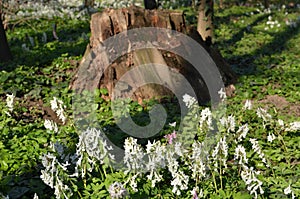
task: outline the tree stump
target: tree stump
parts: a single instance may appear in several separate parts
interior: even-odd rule
[[[162,78],[161,71],[152,70],[146,74],[138,75],[139,71],[135,72],[133,76],[128,75],[132,84],[145,80],[149,74],[150,79],[154,77],[158,79],[157,81],[164,81],[169,78],[174,78],[172,71],[180,72],[186,80],[187,79],[194,90],[200,103],[207,103],[210,99],[210,94],[204,80],[203,75],[199,74],[189,62],[178,55],[168,51],[151,48],[142,49],[137,51],[131,51],[113,61],[106,69],[109,58],[97,49],[108,39],[128,30],[145,27],[152,27],[163,28],[180,32],[185,34],[192,38],[202,46],[209,54],[214,61],[220,72],[222,79],[225,84],[230,84],[236,81],[236,77],[218,51],[212,48],[207,46],[195,28],[190,27],[186,27],[183,13],[177,11],[155,10],[147,10],[134,6],[130,6],[132,7],[119,9],[107,9],[100,13],[96,13],[92,15],[91,24],[91,37],[84,56],[78,69],[78,71],[69,87],[79,92],[86,90],[92,91],[95,89],[107,88],[108,92],[108,98],[113,98],[115,86],[118,84],[119,88],[123,76],[132,69],[137,69],[140,65],[151,64],[168,66]],[[123,96],[130,97],[131,99],[140,101],[144,99],[158,98],[164,96],[172,96],[175,92],[161,85],[153,83],[141,86],[133,92],[130,86],[126,84],[123,90],[131,90],[131,92],[123,93]],[[174,84],[181,86],[183,79],[177,80]],[[158,40],[164,41],[166,38],[158,36]],[[113,52],[113,45],[109,51]],[[178,43],[180,46],[180,41],[173,41]],[[206,74],[211,76],[212,74]]]

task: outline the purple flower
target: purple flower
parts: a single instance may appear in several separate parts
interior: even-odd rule
[[[169,144],[172,144],[173,139],[176,138],[176,133],[174,130],[173,133],[165,135],[165,136],[163,137],[167,139]]]

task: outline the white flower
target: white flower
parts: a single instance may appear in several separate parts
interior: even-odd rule
[[[160,141],[154,141],[152,145],[150,141],[148,141],[147,147],[146,149],[147,153],[148,161],[146,165],[147,171],[151,171],[150,172],[147,176],[147,178],[151,181],[152,185],[154,188],[156,183],[161,181],[162,180],[162,176],[158,173],[158,169],[163,168],[166,166],[166,158],[165,160],[166,147],[163,145],[162,145]]]
[[[240,127],[239,128],[237,132],[237,134],[241,133],[240,134],[237,140],[239,141],[237,142],[243,141],[241,140],[246,138],[247,134],[249,131],[248,124],[245,124]]]
[[[201,117],[199,122],[201,130],[202,129],[204,125],[204,121],[206,123],[208,128],[212,130],[213,129],[212,124],[212,114],[209,108],[206,108],[202,110],[201,113]]]
[[[56,179],[56,183],[54,187],[55,191],[54,194],[56,195],[56,199],[65,198],[69,198],[66,193],[67,191],[71,196],[72,194],[72,190],[66,185],[64,185],[62,181],[57,177]],[[65,197],[62,197],[63,196]]]
[[[145,163],[143,159],[145,155],[143,151],[143,147],[138,144],[137,145],[137,140],[131,137],[130,137],[125,140],[124,149],[125,147],[124,163],[126,164],[128,172],[129,171],[133,170],[136,171],[143,169],[144,169],[145,165],[143,164]]]
[[[224,101],[225,100],[227,96],[226,95],[225,89],[223,88],[221,88],[218,92],[219,95],[222,101]]]
[[[172,122],[174,123],[169,123],[169,126],[174,127],[176,127],[176,122]]]
[[[249,110],[253,109],[252,108],[252,104],[250,100],[246,100],[244,107],[244,109]]]
[[[33,199],[39,199],[38,195],[35,193]]]
[[[127,191],[122,184],[118,182],[114,182],[114,183],[110,185],[108,190],[112,199],[117,199],[126,197],[127,193]]]
[[[65,106],[63,106],[63,102],[60,100],[59,100],[55,97],[52,98],[54,99],[50,101],[51,107],[51,108],[55,113],[56,111],[56,113],[59,118],[63,123],[64,125],[66,121],[66,118],[64,114],[64,110]]]
[[[8,108],[10,112],[12,112],[14,107],[14,103],[13,105],[15,97],[14,94],[8,95],[10,94],[6,94],[7,99],[6,97],[6,104],[8,105],[6,105]]]
[[[221,161],[222,162],[224,167],[227,168],[227,162],[226,164],[228,153],[228,147],[226,142],[226,138],[225,135],[222,139],[221,137],[219,141],[217,144],[214,149],[212,153],[211,158],[213,162],[215,169],[216,170],[218,166],[219,161]]]
[[[267,137],[268,142],[274,142],[272,141],[276,139],[276,138],[274,134],[272,132],[271,134],[269,133]]]
[[[222,117],[220,120],[221,125],[227,129],[227,132],[234,131],[235,129],[235,117],[231,115],[229,116],[226,118],[227,117]]]
[[[258,108],[256,112],[258,117],[264,119],[262,120],[267,121],[273,118],[272,117],[270,114],[268,114],[266,110],[261,108]]]
[[[188,187],[188,183],[189,179],[188,175],[186,175],[182,172],[184,171],[179,170],[178,172],[172,174],[173,178],[172,182],[171,180],[171,184],[173,187],[172,192],[176,194],[176,195],[180,195],[182,190],[186,190]]]
[[[283,127],[284,125],[284,124],[283,120],[279,119],[278,120],[278,124]]]
[[[262,183],[259,179],[255,176],[259,174],[259,171],[254,171],[252,166],[251,168],[250,166],[250,170],[246,165],[243,165],[243,171],[241,173],[242,180],[244,181],[247,186],[247,190],[250,191],[250,194],[254,194],[254,198],[256,199],[258,194],[257,190],[259,190],[259,193],[261,194],[265,193],[264,192],[261,187]]]
[[[300,121],[296,121],[298,122],[293,122],[289,124],[289,128],[284,129],[287,131],[291,131],[291,132],[300,130]]]
[[[193,104],[194,105],[196,103],[196,99],[193,97],[187,94],[184,94],[183,97],[183,102],[185,103],[186,107],[191,108]]]
[[[56,123],[51,120],[46,119],[44,122],[44,127],[49,130],[52,131],[54,131],[56,134],[58,132],[58,128]]]
[[[290,184],[288,187],[284,189],[284,194],[287,195],[291,193],[292,192]]]
[[[189,158],[190,162],[190,166],[189,167],[192,171],[192,176],[195,180],[206,176],[206,167],[203,161],[203,160],[207,155],[207,154],[204,150],[203,144],[198,142],[199,141],[194,141],[194,142],[192,145],[192,153],[190,157]]]
[[[238,145],[235,150],[234,159],[234,160],[238,160],[239,161],[238,164],[241,165],[245,165],[243,164],[248,163],[248,160],[246,156],[246,153],[245,149],[242,145]]]
[[[250,141],[252,145],[252,147],[255,153],[256,152],[262,160],[263,164],[264,162],[266,166],[269,167],[265,158],[265,154],[262,152],[257,140],[252,138],[251,137]]]

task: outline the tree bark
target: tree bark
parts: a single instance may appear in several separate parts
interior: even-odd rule
[[[209,45],[213,44],[212,43],[213,35],[213,0],[200,0],[199,10],[198,19],[198,24],[197,29],[203,40]]]
[[[92,91],[98,88],[106,88],[108,91],[108,99],[112,98],[114,89],[117,83],[120,83],[122,77],[134,68],[134,74],[130,72],[129,81],[133,84],[136,82],[142,82],[146,79],[155,80],[159,82],[173,82],[176,88],[181,86],[180,90],[185,92],[186,88],[182,88],[182,79],[176,79],[173,75],[175,70],[183,75],[186,80],[190,83],[197,95],[199,102],[204,103],[208,102],[210,95],[202,77],[190,63],[181,57],[166,50],[159,50],[155,48],[148,48],[140,50],[127,52],[124,56],[118,58],[106,68],[110,59],[108,54],[103,54],[103,51],[97,50],[103,43],[107,39],[127,30],[145,27],[155,27],[169,29],[184,33],[199,43],[210,55],[215,62],[225,83],[229,84],[235,82],[236,77],[228,65],[219,53],[205,44],[196,29],[186,27],[183,13],[176,11],[154,10],[146,10],[133,6],[116,10],[112,9],[108,9],[102,12],[92,15],[91,26],[91,37],[85,54],[82,60],[77,73],[69,87],[79,93],[85,90]],[[172,92],[162,86],[151,84],[143,86],[134,91],[133,95],[128,91],[133,89],[124,84],[122,87],[123,96],[129,97],[135,100],[140,101],[144,99],[158,98],[162,96],[172,96]],[[181,49],[187,47],[182,45],[181,40],[169,39],[170,36],[160,35],[154,35],[157,41],[170,41],[177,48]],[[162,65],[168,67],[162,71],[157,69],[149,69],[149,72],[139,71],[145,64],[152,66]],[[122,45],[118,43],[111,46],[106,46],[106,52],[115,53],[114,47]],[[208,76],[212,76],[215,74],[203,74]],[[131,41],[123,41],[127,44]],[[151,37],[151,31],[148,36]]]
[[[3,61],[7,61],[11,59],[12,59],[12,57],[8,44],[7,40],[6,35],[2,21],[1,14],[0,12],[0,61],[5,62]]]

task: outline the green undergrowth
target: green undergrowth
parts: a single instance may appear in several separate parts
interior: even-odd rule
[[[40,156],[50,151],[50,143],[60,142],[64,144],[71,154],[75,152],[78,136],[72,108],[72,100],[73,94],[68,87],[90,39],[89,21],[55,19],[32,21],[18,25],[7,31],[8,40],[14,59],[7,63],[0,63],[0,105],[1,111],[0,122],[0,192],[13,198],[32,198],[35,192],[42,198],[48,198],[54,194],[53,189],[43,183],[40,177],[43,168]],[[233,7],[215,11],[215,45],[239,77],[238,82],[234,85],[235,89],[233,96],[229,97],[226,102],[228,115],[234,115],[239,125],[248,123],[250,127],[249,136],[258,140],[273,168],[267,170],[253,151],[246,156],[253,159],[250,166],[256,166],[264,175],[258,176],[263,182],[264,193],[258,197],[263,198],[277,198],[287,197],[283,192],[290,184],[296,195],[300,196],[299,131],[293,132],[285,132],[279,129],[276,119],[281,119],[287,124],[300,119],[300,21],[297,27],[291,27],[285,24],[286,19],[297,21],[300,13],[296,11],[277,10],[270,13],[265,13],[252,7]],[[106,89],[101,89],[96,92],[96,117],[104,132],[116,146],[123,147],[125,138],[129,138],[117,125],[111,110],[111,102],[103,99],[107,94]],[[246,185],[241,181],[233,170],[238,168],[231,165],[231,171],[223,176],[225,185],[219,192],[212,187],[213,181],[203,181],[204,193],[209,198],[251,198],[246,189]],[[97,198],[96,190],[102,193],[104,197],[108,197],[107,187],[116,179],[125,180],[125,174],[112,171],[104,167],[99,167],[100,171],[108,173],[105,180],[96,174],[88,179],[89,185],[85,186],[84,181],[80,181],[72,187],[74,193],[82,191],[85,198]],[[171,177],[165,170],[162,174],[165,181],[153,189],[145,178],[139,178],[139,192],[129,191],[133,198],[181,198],[173,193],[169,185]],[[176,99],[166,98],[162,103],[168,115],[164,129],[150,140],[160,140],[166,142],[164,135],[171,134],[175,129],[167,124],[177,122],[176,129],[181,120],[179,106]],[[135,123],[143,127],[150,123],[149,112],[158,101],[145,101],[142,106],[136,102],[130,101],[129,111]],[[266,124],[261,122],[254,111],[246,113],[243,108],[246,100],[251,100],[254,108],[265,107],[275,120]],[[62,125],[60,120],[52,115],[50,102],[55,97],[63,101],[65,113],[68,119],[66,125]],[[45,129],[44,124],[45,119],[55,120],[59,124],[60,134]],[[12,94],[16,96],[14,103],[14,110],[9,114],[6,104],[7,94]],[[268,98],[270,95],[279,100],[285,100],[285,107],[280,107]],[[52,33],[52,25],[56,23],[59,40],[54,39]],[[271,28],[266,24],[271,15],[272,21],[278,21],[278,26]],[[274,142],[265,142],[269,133],[274,133],[277,138]],[[228,164],[232,164],[234,150],[230,149],[231,154],[228,158]],[[138,139],[138,143],[144,146],[148,143],[148,139]],[[191,198],[190,193],[183,193],[183,198]],[[47,40],[43,41],[43,36],[47,34]],[[35,45],[32,45],[29,38],[33,39]],[[188,173],[188,168],[184,166],[184,171]],[[248,141],[247,146],[250,150],[251,146]],[[228,143],[229,148],[235,144]],[[74,199],[81,194],[75,194]]]

